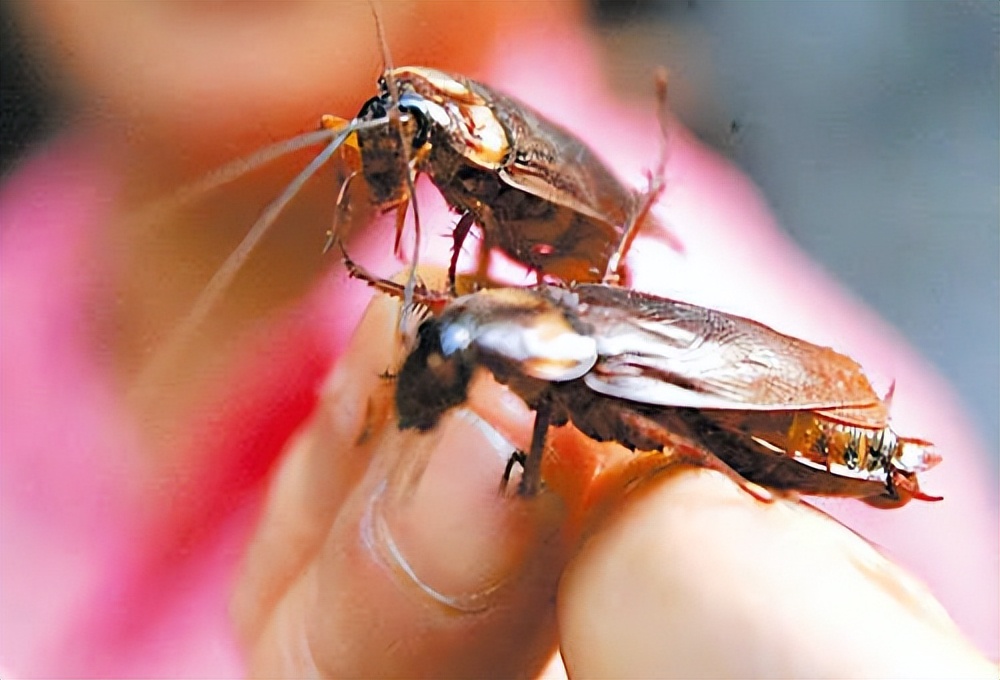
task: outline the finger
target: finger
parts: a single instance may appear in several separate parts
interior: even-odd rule
[[[563,657],[572,677],[996,677],[998,671],[972,648],[924,586],[883,557],[867,542],[809,506],[782,499],[768,505],[755,500],[720,476],[706,471],[685,470],[664,476],[633,494],[593,537],[569,567],[560,586],[558,613]]]
[[[340,507],[364,473],[373,453],[363,440],[366,429],[384,426],[380,421],[389,417],[388,404],[376,397],[383,381],[379,374],[392,363],[394,347],[385,340],[385,326],[391,322],[392,311],[385,304],[370,307],[352,339],[344,360],[340,361],[324,388],[320,403],[310,420],[290,443],[270,487],[263,514],[247,551],[239,581],[231,602],[232,614],[245,647],[252,645],[281,597],[285,596],[292,582],[316,555]]]
[[[376,378],[394,363],[386,359],[395,342],[398,307],[382,298],[373,305],[332,380],[333,392],[288,456],[274,486],[234,604],[235,614],[255,621],[243,628],[253,676],[502,676],[535,674],[546,662],[555,646],[554,593],[570,542],[560,533],[562,506],[552,494],[529,500],[500,496],[496,489],[512,447],[469,411],[454,411],[429,433],[399,432],[391,410],[392,383]],[[330,413],[331,408],[349,409],[351,413]],[[488,383],[477,389],[499,390]]]

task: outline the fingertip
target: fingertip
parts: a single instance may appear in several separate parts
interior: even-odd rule
[[[695,645],[704,646],[701,615],[724,606],[725,594],[701,585],[714,579],[714,565],[701,568],[700,581],[692,591],[677,571],[677,558],[693,548],[679,543],[705,523],[697,508],[710,496],[721,502],[740,503],[741,499],[707,473],[696,471],[669,472],[633,491],[593,534],[564,573],[559,592],[557,609],[564,660],[571,676],[622,677],[652,677],[686,672],[677,652]],[[705,497],[694,492],[701,487]]]
[[[532,674],[542,667],[555,645],[554,592],[567,549],[559,543],[559,509],[550,497],[528,500],[496,494],[504,459],[467,412],[456,412],[428,434],[386,429],[375,444],[375,456],[421,455],[421,449],[430,446],[429,459],[413,485],[375,464],[344,506],[325,542],[314,572],[315,588],[307,627],[316,665],[325,676],[516,676]]]
[[[547,494],[531,500],[497,494],[498,484],[513,446],[471,411],[461,408],[451,410],[429,431],[400,430],[392,408],[394,383],[385,377],[399,365],[398,303],[377,295],[328,386],[312,439],[315,456],[335,460],[314,471],[328,475],[347,472],[353,475],[342,499],[326,524],[308,570],[301,571],[282,607],[305,621],[302,627],[271,625],[272,635],[305,637],[305,648],[288,639],[275,640],[271,647],[294,650],[292,655],[263,655],[256,671],[287,673],[302,647],[321,676],[434,676],[528,675],[540,670],[555,647],[554,592],[569,549],[560,535],[562,513],[559,498]],[[380,397],[373,417],[372,394]]]
[[[393,453],[402,452],[404,459],[391,461],[384,481],[377,486],[363,519],[365,539],[374,556],[395,572],[402,588],[416,586],[417,592],[444,606],[446,612],[476,613],[494,606],[527,565],[537,558],[540,545],[560,524],[559,506],[549,497],[523,499],[512,492],[501,494],[498,489],[504,467],[514,448],[478,416],[463,408],[448,413],[430,433],[419,433],[412,431],[391,433]]]
[[[274,629],[275,610],[301,578],[302,569],[315,557],[339,509],[365,471],[372,456],[371,446],[366,446],[365,432],[383,427],[391,410],[385,397],[392,391],[385,388],[379,376],[389,364],[395,350],[393,334],[385,331],[393,325],[393,304],[381,298],[369,306],[355,336],[326,381],[321,400],[312,416],[287,444],[269,486],[262,513],[242,564],[240,574],[229,603],[230,613],[245,649],[257,649],[259,638],[267,628]]]
[[[977,677],[993,668],[972,650],[925,588],[853,533],[805,504],[779,499],[770,504],[757,501],[714,472],[683,469],[655,480],[627,498],[571,563],[560,585],[558,611],[563,656],[571,676],[638,677],[954,677],[955,673]]]

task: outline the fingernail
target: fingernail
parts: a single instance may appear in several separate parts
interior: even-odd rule
[[[465,409],[458,409],[445,416],[436,428],[426,434],[410,431],[396,434],[401,440],[387,443],[391,449],[402,452],[399,460],[393,461],[371,502],[364,523],[365,538],[371,551],[393,571],[401,585],[453,611],[469,613],[485,610],[515,581],[525,566],[541,553],[542,545],[558,525],[558,501],[544,496],[528,499],[517,497],[512,487],[504,496],[498,491],[504,468],[515,448],[480,417]]]

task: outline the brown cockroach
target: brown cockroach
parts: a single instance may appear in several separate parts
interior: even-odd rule
[[[321,129],[269,146],[219,169],[196,184],[181,190],[168,204],[178,207],[285,154],[323,143],[324,148],[265,209],[238,246],[216,272],[159,355],[182,343],[204,320],[271,225],[310,178],[339,152],[350,170],[338,196],[335,217],[346,207],[349,188],[355,179],[362,176],[377,207],[385,211],[396,209],[396,246],[397,252],[407,207],[413,201],[416,238],[411,271],[415,271],[419,250],[420,228],[414,188],[417,175],[426,173],[460,218],[454,230],[449,279],[453,284],[462,244],[474,225],[480,226],[483,242],[479,254],[479,279],[484,280],[490,252],[499,249],[539,276],[566,282],[619,281],[623,256],[663,187],[666,133],[663,112],[660,116],[664,151],[658,169],[649,175],[649,186],[644,192],[628,189],[584,142],[523,103],[471,79],[420,66],[393,68],[389,66],[379,81],[379,94],[369,99],[351,121],[323,115]],[[662,108],[666,102],[665,76],[659,76],[657,95]],[[335,220],[326,247],[339,240]]]
[[[899,507],[912,499],[939,500],[921,491],[916,476],[940,461],[929,442],[898,436],[889,425],[888,402],[877,395],[857,363],[840,353],[781,333],[752,320],[687,303],[604,284],[583,284],[567,287],[541,283],[534,288],[493,288],[455,298],[418,289],[413,300],[429,310],[396,377],[396,402],[400,428],[432,429],[447,410],[466,402],[469,383],[478,367],[488,370],[536,412],[530,450],[515,457],[524,469],[519,488],[523,495],[534,495],[541,487],[541,461],[549,428],[570,423],[594,441],[615,441],[634,451],[662,451],[673,462],[684,462],[721,471],[757,497],[769,498],[759,487],[818,495],[854,497],[876,507]],[[402,286],[373,276],[346,259],[351,274],[390,294],[402,297]]]
[[[408,66],[388,70],[379,81],[379,94],[367,101],[351,124],[386,120],[395,106],[400,126],[365,126],[355,132],[360,161],[351,177],[363,176],[375,202],[381,209],[397,209],[397,243],[410,193],[408,175],[426,174],[452,208],[462,214],[454,230],[450,278],[453,282],[460,249],[473,224],[481,228],[480,275],[484,275],[489,253],[496,248],[536,273],[565,282],[592,282],[617,277],[625,248],[662,187],[661,170],[651,178],[649,190],[641,194],[628,189],[584,142],[520,101],[473,80],[425,67]]]

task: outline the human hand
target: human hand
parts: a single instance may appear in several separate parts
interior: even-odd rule
[[[501,498],[496,489],[510,446],[491,436],[468,414],[453,412],[427,437],[399,431],[394,422],[391,381],[379,376],[396,365],[397,304],[381,296],[371,305],[329,383],[312,421],[294,441],[275,479],[234,600],[233,611],[254,677],[323,677],[524,675],[543,666],[556,643],[553,598],[566,551],[559,534],[563,511],[556,496],[542,497],[530,502]],[[421,459],[429,465],[414,487],[403,479]]]
[[[375,303],[333,375],[323,404],[283,464],[233,606],[255,675],[505,676],[538,674],[558,645],[572,675],[826,675],[997,674],[956,631],[933,598],[863,541],[817,511],[787,500],[763,505],[707,471],[676,470],[648,480],[622,500],[621,477],[606,471],[632,458],[621,446],[596,445],[569,428],[552,431],[544,475],[547,491],[531,501],[499,497],[495,490],[512,447],[528,448],[533,415],[516,396],[485,379],[473,384],[467,409],[452,412],[427,435],[398,432],[391,409],[392,385],[378,376],[399,365],[393,344],[398,316],[395,306],[385,299]],[[988,574],[990,511],[975,444],[946,390],[876,318],[854,302],[779,235],[753,189],[676,125],[671,128],[667,190],[661,202],[670,227],[686,246],[682,257],[651,240],[639,241],[629,257],[636,287],[749,316],[814,342],[829,344],[900,379],[892,413],[899,432],[938,443],[946,461],[925,480],[927,491],[946,495],[946,502],[889,513],[844,500],[836,516],[868,512],[866,534],[877,537],[934,584],[967,629],[981,634],[993,625],[981,603],[996,592]],[[641,158],[647,139],[638,135],[596,140],[611,158]],[[601,597],[630,605],[617,610]],[[482,425],[487,421],[509,444]]]
[[[379,375],[395,365],[396,304],[381,297],[374,302],[328,384],[322,406],[292,446],[275,481],[233,604],[253,676],[287,677],[462,676],[468,677],[536,675],[558,645],[569,673],[578,677],[724,676],[795,677],[995,677],[997,671],[964,638],[925,587],[881,555],[863,539],[809,506],[788,499],[762,504],[713,472],[685,469],[658,476],[628,494],[607,517],[601,517],[599,461],[628,456],[622,448],[595,444],[573,431],[555,432],[550,491],[530,500],[497,495],[497,483],[511,447],[471,414],[480,413],[521,448],[530,437],[531,415],[515,396],[486,379],[474,384],[468,410],[452,412],[438,428],[424,435],[399,432],[391,409],[392,383]]]
[[[900,677],[997,677],[998,670],[970,645],[925,585],[890,560],[861,537],[805,503],[780,499],[770,504],[761,503],[709,471],[685,471],[653,482],[631,496],[588,542],[561,578],[559,594],[560,645],[569,674],[578,677]]]

